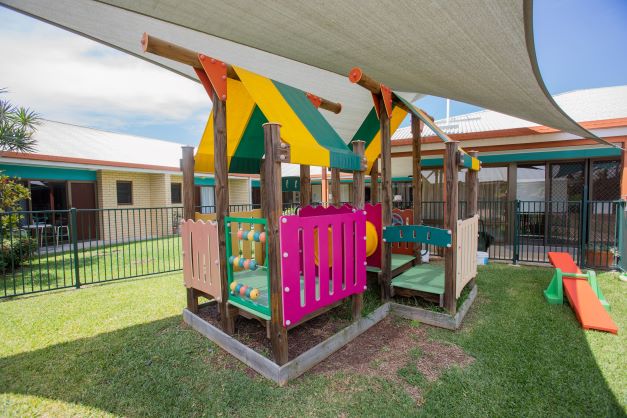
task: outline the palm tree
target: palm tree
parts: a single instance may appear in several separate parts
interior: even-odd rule
[[[36,140],[32,137],[41,121],[41,116],[34,111],[28,108],[14,106],[9,100],[0,100],[0,151],[28,152],[33,152],[36,148]],[[6,88],[0,88],[0,94],[8,93]]]

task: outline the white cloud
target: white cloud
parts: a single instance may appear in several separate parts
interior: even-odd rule
[[[10,90],[9,98],[16,104],[28,106],[41,113],[45,118],[107,129],[122,130],[126,127],[156,124],[181,124],[182,128],[191,127],[196,133],[211,109],[211,103],[200,84],[159,67],[77,35],[8,11],[2,11],[2,21],[12,21],[0,28],[0,50],[3,58],[0,64],[0,87],[6,87]]]

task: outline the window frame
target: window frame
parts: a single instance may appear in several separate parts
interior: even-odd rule
[[[173,204],[182,204],[183,197],[182,184],[181,182],[171,182],[170,185],[170,203]],[[176,187],[174,186],[178,186],[178,197],[179,197],[178,201],[175,201],[174,198],[173,187]]]
[[[134,201],[133,196],[133,182],[129,180],[116,180],[116,202],[118,206],[132,206]],[[120,193],[119,186],[122,184],[128,184],[130,187],[130,202],[126,203],[127,202],[120,202]]]

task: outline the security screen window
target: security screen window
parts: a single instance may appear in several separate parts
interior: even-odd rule
[[[132,196],[132,181],[116,181],[117,197],[117,205],[132,205],[133,201]]]
[[[174,204],[178,204],[182,203],[182,187],[181,183],[171,183],[171,203]]]

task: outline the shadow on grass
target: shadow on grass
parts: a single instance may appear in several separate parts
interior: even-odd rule
[[[251,373],[238,361],[220,350],[208,340],[182,324],[179,315],[0,359],[0,391],[6,395],[3,407],[11,410],[11,394],[36,396],[65,402],[71,416],[73,403],[124,416],[268,415],[301,416],[305,415],[416,416],[624,416],[623,408],[608,385],[597,361],[585,333],[581,330],[568,306],[547,306],[540,292],[551,277],[547,269],[506,270],[494,268],[482,271],[479,282],[480,296],[467,317],[462,331],[454,333],[430,328],[430,337],[458,345],[476,361],[466,369],[451,369],[425,389],[425,404],[418,408],[399,388],[381,381],[357,376],[348,378],[340,372],[327,378],[308,374],[283,389]],[[607,338],[607,344],[618,344],[620,340]]]
[[[515,273],[505,265],[481,270],[478,278],[479,296],[465,321],[461,332],[452,333],[432,328],[431,338],[447,340],[460,346],[477,361],[465,371],[454,370],[442,377],[429,393],[423,411],[428,415],[449,414],[453,416],[485,415],[492,416],[514,415],[521,416],[624,416],[624,407],[610,388],[604,375],[611,366],[599,360],[599,353],[592,352],[591,341],[602,341],[605,348],[615,350],[622,343],[618,337],[610,334],[582,330],[573,312],[568,305],[559,306],[547,304],[542,294],[551,277],[551,270],[542,268],[520,267]],[[625,364],[618,357],[618,364]]]

